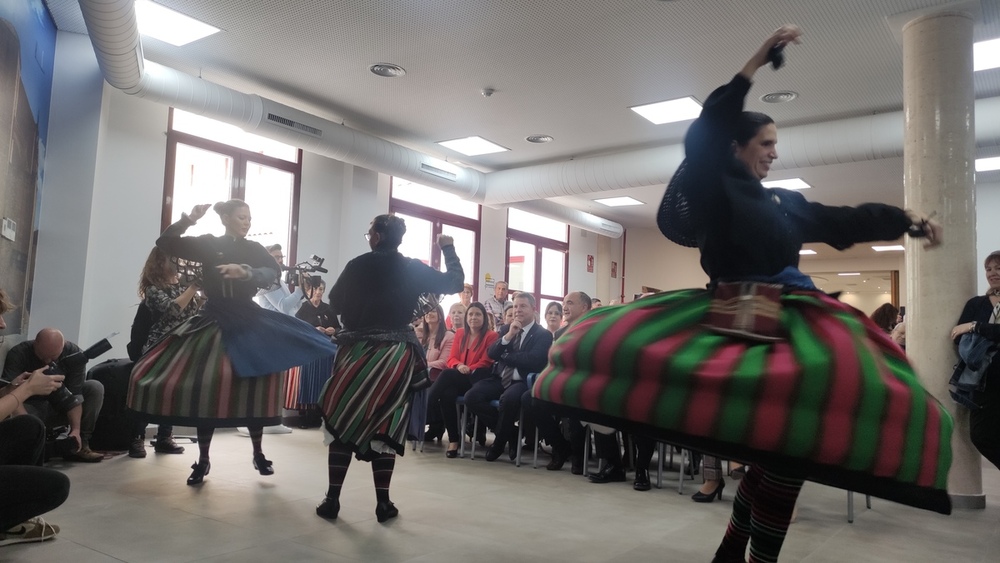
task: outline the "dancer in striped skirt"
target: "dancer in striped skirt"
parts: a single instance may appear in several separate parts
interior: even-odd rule
[[[937,400],[921,387],[902,351],[862,313],[817,290],[797,268],[802,243],[823,242],[841,250],[860,242],[896,239],[906,233],[927,238],[929,247],[938,243],[941,226],[915,213],[879,203],[837,208],[807,202],[799,192],[762,187],[776,154],[777,130],[769,116],[742,110],[755,71],[767,63],[773,50],[799,40],[800,29],[786,25],[770,36],[736,77],[707,97],[700,117],[691,125],[685,140],[686,158],[668,186],[658,216],[659,227],[670,240],[700,249],[702,266],[711,281],[708,290],[680,290],[653,295],[624,306],[595,309],[571,327],[552,348],[549,365],[533,385],[534,398],[557,405],[566,414],[635,430],[725,458],[747,460],[753,466],[740,484],[729,528],[714,560],[722,562],[743,562],[749,541],[751,561],[776,561],[801,484],[807,479],[945,513],[951,512],[945,485],[950,462],[951,418]]]
[[[406,229],[402,219],[393,215],[380,215],[374,219],[366,236],[372,251],[350,261],[329,294],[333,313],[340,315],[343,329],[337,333],[339,350],[335,359],[332,377],[327,381],[320,398],[328,447],[329,486],[325,498],[315,511],[320,517],[334,519],[338,516],[340,491],[353,453],[358,459],[371,462],[377,497],[376,514],[379,523],[395,517],[399,512],[389,498],[389,490],[396,454],[403,455],[410,410],[412,392],[430,385],[423,350],[410,325],[421,294],[457,293],[463,289],[464,275],[451,236],[439,235],[438,242],[445,260],[446,272],[441,272],[417,260],[404,257],[397,251]]]
[[[180,236],[204,215],[210,205],[199,205],[165,230],[155,244],[171,256],[203,263],[203,287],[208,300],[201,312],[178,326],[143,355],[133,368],[127,405],[151,422],[197,426],[200,455],[187,484],[199,485],[210,470],[209,451],[215,427],[248,426],[253,447],[253,465],[263,476],[275,473],[271,461],[266,459],[261,448],[262,426],[280,424],[283,370],[333,355],[335,348],[329,340],[308,324],[289,316],[260,308],[252,299],[258,288],[271,286],[277,275],[275,261],[260,244],[245,239],[251,223],[250,208],[240,199],[214,205],[226,229],[225,235]]]

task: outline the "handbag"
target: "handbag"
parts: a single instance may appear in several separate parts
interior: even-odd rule
[[[721,282],[714,287],[708,313],[701,324],[713,332],[760,342],[773,342],[785,339],[784,331],[780,324],[782,285],[756,282]]]

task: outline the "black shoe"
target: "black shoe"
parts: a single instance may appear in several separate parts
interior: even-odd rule
[[[590,482],[602,484],[612,482],[622,482],[626,481],[626,475],[623,468],[607,464],[603,470],[595,474],[589,476]]]
[[[167,436],[165,437],[159,437],[155,440],[154,449],[155,453],[176,454],[180,454],[184,452],[185,448],[176,444],[172,436]]]
[[[193,470],[187,481],[187,485],[192,486],[203,483],[204,477],[210,472],[210,461],[199,461],[191,466]]]
[[[647,491],[651,489],[651,485],[648,470],[639,468],[636,472],[633,488],[638,491]]]
[[[520,444],[510,443],[508,445],[508,454],[510,461],[514,461],[520,448]]]
[[[569,457],[569,451],[565,449],[554,447],[552,453],[551,461],[546,465],[546,469],[552,471],[556,471],[561,469]]]
[[[332,499],[326,496],[323,501],[316,509],[316,514],[322,518],[331,519],[336,519],[339,513],[340,507],[339,499]]]
[[[455,449],[448,449],[446,452],[446,457],[449,458],[457,458],[459,453],[458,445],[457,443],[453,443],[448,446],[453,445],[457,446],[456,447]]]
[[[128,456],[132,458],[145,458],[147,454],[145,447],[145,439],[142,435],[132,440],[129,449]]]
[[[266,476],[274,474],[274,470],[272,462],[266,459],[262,453],[254,454],[253,459],[253,467],[258,470],[260,474]]]
[[[492,462],[496,460],[500,457],[504,450],[503,445],[493,444],[488,450],[485,455],[486,462]]]
[[[573,455],[571,458],[571,474],[576,475],[582,475],[584,467],[583,462],[582,456]]]
[[[379,502],[377,504],[375,512],[378,522],[382,523],[399,515],[399,511],[392,502],[384,502],[386,503]]]
[[[710,503],[717,499],[722,500],[722,493],[725,486],[725,482],[721,480],[715,490],[709,493],[703,493],[699,490],[691,497],[694,502],[705,503]]]

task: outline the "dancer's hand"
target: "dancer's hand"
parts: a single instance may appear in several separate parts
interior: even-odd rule
[[[194,222],[196,222],[204,216],[209,208],[213,205],[210,204],[200,204],[194,206],[191,211],[188,215],[190,219]]]
[[[225,264],[216,266],[217,270],[224,279],[246,280],[251,277],[251,273],[241,265],[237,264]]]
[[[906,215],[910,220],[912,225],[910,235],[917,236],[925,238],[924,248],[931,248],[940,245],[942,240],[943,230],[942,225],[932,218],[934,214],[926,215],[921,214],[912,210],[906,210]]]
[[[768,53],[770,49],[776,45],[786,45],[790,43],[801,44],[802,30],[797,25],[791,24],[787,24],[773,32],[765,41],[746,64],[740,73],[748,80],[752,78],[756,70],[768,63]]]

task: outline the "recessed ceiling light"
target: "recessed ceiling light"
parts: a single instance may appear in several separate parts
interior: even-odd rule
[[[849,272],[847,273],[838,273],[839,276],[860,276],[860,272]]]
[[[814,250],[808,249],[803,249],[799,251],[799,255],[815,255],[818,253]]]
[[[778,91],[776,92],[769,93],[760,97],[761,101],[774,104],[777,103],[783,103],[791,101],[797,98],[798,94],[793,91]]]
[[[555,139],[552,136],[543,134],[537,134],[535,135],[530,135],[526,137],[526,141],[539,144],[543,143],[547,143],[552,141]]]
[[[782,188],[792,190],[810,189],[812,186],[800,178],[791,178],[791,179],[767,181],[762,183],[763,186],[771,188]]]
[[[903,251],[905,250],[904,246],[900,245],[875,245],[871,248],[877,252],[896,251]]]
[[[369,69],[372,73],[382,77],[387,77],[392,78],[404,76],[406,72],[403,67],[390,63],[378,63],[371,66]]]
[[[604,198],[592,200],[598,203],[611,207],[631,206],[640,205],[644,205],[644,202],[638,200],[627,196],[621,197]]]
[[[975,164],[976,172],[982,172],[1000,170],[1000,157],[993,157],[987,158],[976,159]]]
[[[220,31],[219,29],[166,7],[147,0],[136,0],[134,4],[138,27],[141,34],[177,46],[182,46]]]
[[[1000,67],[1000,38],[991,40],[974,43],[973,47],[974,61],[974,71],[985,70]]]
[[[439,144],[468,156],[475,156],[508,151],[508,149],[491,142],[478,136],[473,136],[465,138],[439,142]]]
[[[702,107],[692,96],[682,98],[653,103],[629,108],[654,124],[660,124],[684,121],[697,118],[701,111]]]

